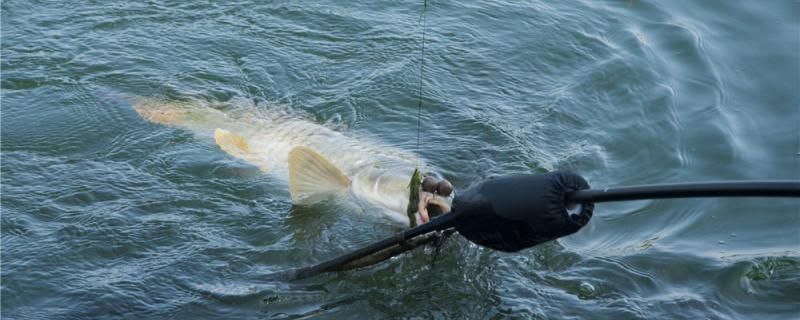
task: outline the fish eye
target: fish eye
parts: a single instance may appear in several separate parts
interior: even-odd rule
[[[450,196],[453,190],[453,185],[448,181],[444,179],[440,181],[439,181],[436,186],[436,192],[440,195],[446,197]]]
[[[436,191],[439,181],[434,177],[430,176],[426,176],[423,180],[421,184],[422,190],[428,192],[432,193]]]

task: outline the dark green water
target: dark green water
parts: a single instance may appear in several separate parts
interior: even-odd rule
[[[112,1],[49,2],[9,0],[2,2],[2,314],[6,319],[172,318],[289,318],[306,315],[322,318],[593,318],[780,319],[800,317],[800,200],[755,198],[646,201],[598,205],[592,223],[573,236],[515,254],[494,253],[456,237],[445,245],[434,269],[430,252],[415,252],[365,270],[320,276],[296,283],[271,283],[263,279],[273,272],[321,261],[399,231],[389,224],[326,207],[292,209],[286,185],[225,154],[218,147],[183,130],[147,123],[131,109],[131,97],[196,98],[223,106],[233,104],[268,111],[270,105],[288,105],[348,134],[415,151],[422,1],[304,3]],[[427,13],[422,155],[460,188],[491,175],[559,169],[578,171],[595,187],[666,182],[741,179],[800,179],[800,1],[503,1],[465,2],[433,0]]]

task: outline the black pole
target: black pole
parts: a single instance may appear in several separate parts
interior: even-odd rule
[[[430,222],[394,235],[367,246],[327,261],[312,266],[295,269],[279,273],[271,277],[286,280],[294,280],[306,278],[317,274],[336,270],[337,268],[346,264],[397,244],[401,244],[411,239],[420,235],[436,231],[440,231],[452,227],[455,215],[451,214],[445,214],[431,220]]]
[[[658,184],[608,188],[600,189],[588,189],[576,191],[567,194],[566,201],[570,203],[590,203],[637,200],[673,198],[708,197],[800,197],[800,181],[762,180],[760,181],[735,181],[690,183]]]
[[[454,227],[461,235],[474,242],[497,250],[516,251],[575,232],[588,222],[594,203],[604,202],[672,198],[711,197],[800,197],[800,181],[782,181],[776,180],[711,182],[660,184],[567,191],[589,186],[577,175],[559,172],[549,174],[513,176],[488,180],[466,191],[454,200],[454,213],[438,216],[428,223],[418,226],[336,258],[311,266],[289,270],[273,275],[270,279],[295,280],[310,277],[321,273],[335,271],[358,260],[390,247],[405,244],[411,239],[421,235]],[[583,219],[557,219],[564,215],[564,207],[570,203],[585,203],[582,214],[587,216]],[[520,225],[533,225],[536,230],[520,230]],[[408,250],[396,250],[401,253]]]

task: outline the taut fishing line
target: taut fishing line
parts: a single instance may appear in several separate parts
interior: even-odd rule
[[[427,0],[425,0],[423,4],[423,10],[420,17],[422,28],[421,52],[418,94],[418,104],[417,127],[417,136],[416,147],[418,154],[420,151],[421,120],[422,98],[423,77],[424,67],[425,41],[425,25],[426,27],[425,15],[427,8]]]
[[[425,14],[427,10],[427,0],[424,0],[423,5],[423,10],[420,17],[421,27],[422,31],[421,44],[420,69],[419,74],[418,99],[417,131],[417,141],[416,145],[417,153],[420,153],[421,121],[422,97],[422,93],[424,78],[425,47],[426,23]],[[452,233],[444,233],[440,231],[433,242],[432,246],[436,249],[431,263],[431,267],[434,267],[441,248]]]
[[[418,103],[417,126],[417,133],[416,150],[417,154],[420,154],[421,121],[422,97],[423,76],[424,68],[425,18],[425,14],[427,7],[427,0],[425,0],[423,4],[423,10],[420,16],[420,20],[422,28],[421,55],[420,62],[419,84],[418,91]],[[419,194],[418,190],[420,186],[421,179],[419,169],[419,157],[415,161],[415,169],[408,187],[410,192],[408,205],[406,211],[409,218],[411,227],[416,227],[416,221],[413,214],[420,209],[416,206],[419,200]]]

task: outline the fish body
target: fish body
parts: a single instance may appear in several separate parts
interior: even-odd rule
[[[213,135],[216,143],[227,153],[258,167],[265,172],[288,183],[293,203],[299,205],[310,204],[338,193],[348,193],[358,200],[377,205],[388,218],[403,224],[420,224],[428,221],[430,217],[427,209],[435,205],[440,212],[449,212],[453,195],[439,195],[429,192],[420,192],[418,210],[413,223],[406,212],[410,197],[409,182],[416,167],[425,172],[431,171],[420,158],[404,150],[374,142],[367,139],[357,139],[343,133],[305,119],[290,112],[277,111],[272,114],[245,112],[225,112],[199,101],[189,102],[169,102],[142,99],[134,105],[134,110],[145,119],[151,122],[183,128],[200,135]]]

